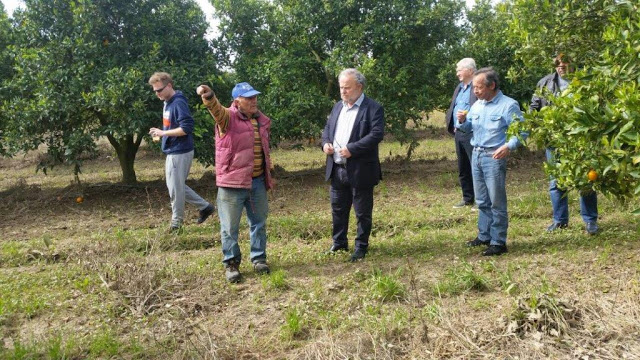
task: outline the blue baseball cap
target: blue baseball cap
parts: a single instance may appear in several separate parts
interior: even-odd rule
[[[250,84],[246,82],[242,82],[235,85],[234,89],[232,91],[232,96],[234,100],[238,98],[239,97],[252,97],[257,95],[261,93],[253,88]]]

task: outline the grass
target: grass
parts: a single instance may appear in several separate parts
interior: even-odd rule
[[[111,150],[102,143],[99,158],[85,161],[81,185],[74,184],[70,168],[59,165],[46,175],[33,172],[39,154],[0,160],[0,232],[0,359],[52,358],[205,359],[263,358],[276,359],[546,358],[635,358],[640,351],[640,326],[636,320],[640,304],[640,219],[629,214],[639,201],[623,205],[600,196],[599,202],[601,234],[587,237],[579,217],[578,194],[569,192],[571,221],[568,229],[552,234],[545,233],[551,214],[541,154],[520,151],[510,158],[507,183],[510,223],[508,238],[509,254],[488,260],[463,244],[475,237],[477,214],[467,209],[451,209],[460,198],[453,141],[436,127],[421,132],[422,138],[410,162],[405,161],[406,146],[387,139],[380,148],[385,180],[375,189],[374,224],[367,259],[352,265],[348,253],[327,255],[331,230],[331,213],[327,183],[323,182],[324,158],[316,146],[283,146],[273,151],[278,186],[270,196],[268,259],[272,272],[267,276],[257,276],[246,258],[240,267],[245,279],[239,284],[227,284],[221,263],[219,226],[215,217],[196,226],[197,210],[188,206],[182,234],[167,234],[170,206],[163,179],[162,156],[143,146],[135,164],[141,185],[133,187],[118,184],[120,172]],[[216,191],[212,169],[194,163],[188,185],[213,202]],[[249,254],[248,231],[243,218],[240,234],[242,254]],[[352,248],[356,221],[352,215],[349,237]],[[78,205],[74,199],[81,194],[86,200]],[[439,119],[429,119],[429,124],[441,124]]]

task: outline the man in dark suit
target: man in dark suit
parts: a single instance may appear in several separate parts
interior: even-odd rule
[[[456,70],[456,74],[460,82],[455,88],[451,102],[445,116],[448,132],[455,137],[455,145],[457,157],[459,174],[459,180],[462,190],[463,199],[452,207],[457,208],[462,208],[466,206],[473,206],[475,199],[471,166],[471,162],[473,147],[469,144],[474,132],[466,133],[454,127],[454,122],[458,121],[459,117],[465,115],[473,104],[477,99],[474,93],[472,80],[476,67],[474,59],[470,58],[464,58],[457,63]]]
[[[333,245],[329,251],[348,251],[347,235],[350,210],[353,204],[357,220],[357,232],[355,242],[355,249],[350,260],[354,262],[364,258],[367,252],[369,238],[372,226],[373,189],[382,178],[377,145],[382,141],[384,134],[384,111],[381,105],[364,95],[363,91],[366,81],[364,76],[357,69],[344,69],[339,76],[339,84],[342,101],[337,102],[333,108],[322,134],[323,153],[327,154],[325,180],[331,179],[331,188],[330,193],[332,210],[333,228],[332,233]]]

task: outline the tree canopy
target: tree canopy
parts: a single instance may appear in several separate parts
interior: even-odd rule
[[[3,101],[2,110],[6,117],[4,146],[10,153],[35,149],[41,144],[46,144],[52,162],[41,164],[45,168],[58,161],[66,161],[74,164],[77,173],[82,156],[94,151],[97,137],[105,136],[117,153],[123,173],[123,181],[130,184],[136,181],[134,162],[137,151],[149,128],[160,123],[161,105],[145,81],[154,71],[166,71],[173,74],[178,88],[182,87],[189,92],[201,81],[210,78],[215,79],[217,73],[209,45],[204,36],[208,26],[198,5],[193,0],[87,0],[67,1],[25,0],[26,8],[15,12],[13,29],[15,40],[10,49],[16,60],[14,69],[15,74],[7,84],[11,95]]]
[[[548,171],[558,179],[559,186],[567,188],[577,188],[583,191],[594,189],[622,200],[640,193],[640,93],[638,89],[640,78],[640,6],[636,1],[599,1],[600,8],[583,10],[581,18],[594,20],[595,24],[586,23],[574,28],[566,28],[567,33],[562,34],[561,39],[573,39],[605,23],[598,41],[586,42],[567,51],[579,60],[584,66],[571,77],[568,89],[558,96],[542,94],[550,99],[552,105],[526,115],[526,121],[519,124],[531,133],[531,138],[541,147],[552,147],[556,149],[558,162],[547,166]],[[579,58],[588,54],[597,46],[600,54],[594,58]],[[589,179],[588,173],[593,170],[597,177]],[[585,11],[595,11],[594,16],[585,16]],[[515,128],[514,133],[521,129]]]
[[[438,80],[442,67],[453,68],[449,55],[463,33],[454,20],[461,17],[463,6],[462,1],[406,0],[338,1],[266,0],[212,0],[220,22],[221,35],[216,45],[225,55],[240,81],[248,80],[263,91],[260,101],[266,113],[274,118],[274,132],[276,140],[284,138],[304,138],[318,135],[323,127],[332,104],[338,97],[337,76],[340,70],[350,67],[359,68],[367,78],[366,94],[384,104],[388,129],[402,140],[410,140],[406,125],[410,122],[419,123],[425,114],[439,105],[443,90],[451,91]]]

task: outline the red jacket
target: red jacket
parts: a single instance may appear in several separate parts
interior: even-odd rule
[[[254,162],[254,154],[253,150],[254,140],[254,129],[251,121],[238,111],[237,106],[233,105],[227,109],[229,113],[229,123],[225,133],[221,136],[218,126],[215,127],[215,140],[216,152],[215,156],[216,174],[216,183],[218,187],[243,188],[250,189],[252,184],[252,177]],[[265,183],[267,190],[273,187],[273,183],[270,172],[271,165],[269,143],[269,139],[271,120],[259,111],[258,124],[264,158],[264,169]]]

